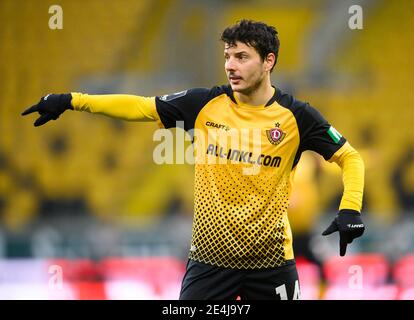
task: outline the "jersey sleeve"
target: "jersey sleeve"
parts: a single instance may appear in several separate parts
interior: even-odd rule
[[[167,95],[159,96],[155,97],[156,111],[159,117],[161,125],[165,128],[171,128],[179,126],[181,121],[186,131],[190,130],[194,128],[195,121],[200,111],[210,100],[224,92],[221,87],[215,87],[210,89],[206,88],[195,88]]]
[[[301,148],[303,151],[308,150],[314,151],[323,156],[325,160],[328,160],[345,144],[346,140],[320,113],[320,112],[305,102],[301,109],[300,116],[298,119],[298,124],[301,137]]]
[[[344,190],[340,205],[339,210],[345,209],[349,209],[361,212],[364,186],[364,172],[365,174],[364,162],[360,154],[347,142],[332,156],[332,158],[328,161],[337,163],[342,170],[342,174]]]
[[[91,95],[82,93],[72,92],[72,99],[71,103],[75,111],[83,111],[91,113],[104,115],[110,117],[130,121],[138,121],[142,122],[151,121],[158,121],[158,120],[155,108],[155,97],[145,97],[133,95],[119,94],[97,95]]]

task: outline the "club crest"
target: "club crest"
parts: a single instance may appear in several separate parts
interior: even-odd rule
[[[276,123],[276,128],[273,128],[269,130],[266,130],[266,134],[269,141],[271,143],[275,145],[277,145],[281,142],[282,142],[286,135],[286,133],[282,130],[279,127],[280,123]]]

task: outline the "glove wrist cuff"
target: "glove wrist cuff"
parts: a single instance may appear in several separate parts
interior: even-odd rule
[[[71,103],[72,99],[72,95],[69,93],[67,94],[62,94],[61,97],[61,102],[62,100],[64,107],[65,105],[65,109],[69,109],[74,110],[74,108]]]
[[[339,211],[339,214],[346,214],[350,215],[348,214],[355,215],[360,215],[362,214],[358,211],[351,209],[343,209]]]

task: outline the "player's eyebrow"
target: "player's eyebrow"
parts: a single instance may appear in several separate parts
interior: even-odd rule
[[[242,51],[238,51],[233,54],[239,56],[243,54],[249,55],[247,54],[249,53],[243,50]],[[224,50],[224,55],[229,54],[227,50]]]

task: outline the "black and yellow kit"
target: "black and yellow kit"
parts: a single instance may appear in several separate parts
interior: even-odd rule
[[[143,97],[127,95],[104,95],[96,96],[72,92],[72,104],[75,110],[93,112],[132,121],[157,121],[161,127],[170,128],[177,126],[177,121],[183,123],[184,129],[193,133],[196,148],[194,217],[191,246],[189,256],[191,260],[219,267],[235,269],[265,269],[281,266],[288,260],[294,259],[292,248],[292,236],[288,218],[289,198],[296,166],[303,151],[310,150],[317,152],[327,160],[337,162],[343,170],[344,192],[339,209],[361,210],[363,186],[363,164],[358,154],[350,145],[323,117],[319,112],[307,103],[300,101],[276,88],[273,96],[264,106],[250,106],[242,103],[234,96],[230,85],[210,88],[198,88],[158,97]],[[227,134],[237,133],[239,138],[244,134],[250,138],[238,144],[223,144],[217,137],[220,133]]]

